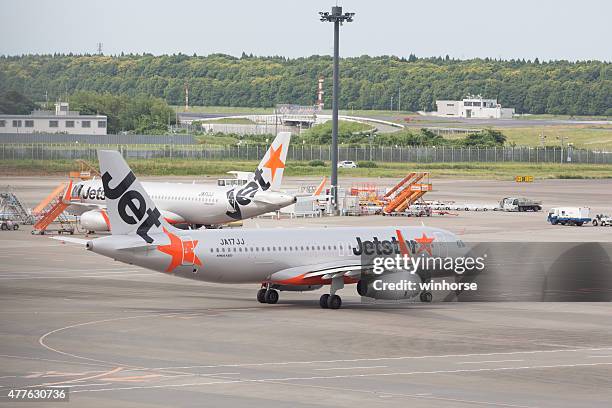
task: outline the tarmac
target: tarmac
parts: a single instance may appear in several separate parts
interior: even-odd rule
[[[278,305],[263,305],[255,302],[256,285],[220,285],[189,281],[108,260],[74,245],[30,234],[28,226],[17,232],[0,232],[0,390],[37,386],[70,387],[70,403],[44,403],[48,406],[223,407],[389,406],[436,407],[609,407],[612,400],[612,308],[609,303],[547,302],[450,302],[386,304],[364,304],[351,285],[342,290],[343,308],[339,310],[320,310],[317,298],[324,292],[282,293]],[[462,212],[429,218],[383,217],[356,217],[270,220],[258,219],[246,222],[244,227],[331,225],[433,225],[462,233],[465,240],[611,242],[612,228],[549,226],[543,213]],[[493,181],[435,181],[431,199],[449,198],[464,202],[495,202],[504,196],[519,194],[544,200],[546,207],[556,205],[585,205],[610,213],[609,181],[585,180],[550,180],[527,185]],[[10,184],[27,205],[34,205],[60,181],[52,178],[0,179],[0,184]],[[45,406],[38,403],[16,403],[0,400],[2,406]],[[288,183],[295,185],[315,179],[292,179]]]

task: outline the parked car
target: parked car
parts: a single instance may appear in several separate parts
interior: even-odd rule
[[[9,220],[4,220],[0,221],[0,229],[3,230],[13,230],[15,231],[19,229],[19,224],[16,222]]]
[[[348,161],[343,161],[339,162],[337,167],[340,168],[356,168],[357,166],[357,164],[355,162],[346,160]]]

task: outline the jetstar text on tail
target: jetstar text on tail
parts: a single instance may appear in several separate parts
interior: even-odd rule
[[[149,230],[154,226],[160,227],[160,214],[157,208],[148,209],[144,198],[137,190],[128,190],[135,180],[135,175],[130,171],[120,183],[114,188],[109,187],[113,177],[107,172],[103,173],[102,180],[106,199],[113,200],[119,199],[118,206],[118,212],[122,220],[127,224],[134,225],[141,221],[146,215],[146,219],[137,227],[137,234],[141,237],[148,243],[152,243],[153,239],[148,234]],[[127,212],[128,208],[132,215]]]
[[[245,185],[237,189],[233,188],[227,191],[226,196],[232,211],[227,211],[226,215],[237,220],[242,219],[242,215],[241,206],[246,206],[250,204],[255,194],[260,188],[264,191],[268,190],[270,187],[270,183],[265,181],[262,175],[263,171],[261,169],[257,169],[254,173],[254,181],[251,181]]]

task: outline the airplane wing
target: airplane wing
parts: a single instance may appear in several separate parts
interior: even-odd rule
[[[358,280],[361,273],[366,272],[372,269],[372,265],[361,265],[360,261],[339,260],[332,262],[305,265],[297,267],[289,268],[279,271],[271,275],[270,281],[280,284],[295,285],[302,285],[321,284],[333,278],[341,276],[351,279]]]
[[[49,238],[67,243],[75,244],[85,246],[88,241],[89,240],[71,237],[61,236],[51,236]]]
[[[70,209],[71,211],[77,213],[77,215],[79,215],[86,211],[95,210],[105,209],[106,207],[105,205],[99,204],[89,203],[85,203],[73,201],[69,201],[65,203],[70,205]]]
[[[114,249],[121,250],[142,250],[156,247],[158,245],[152,245],[144,243],[130,241],[123,244],[119,243]],[[85,247],[90,240],[71,237],[63,236],[51,236],[47,238],[49,238],[66,243],[78,245]]]

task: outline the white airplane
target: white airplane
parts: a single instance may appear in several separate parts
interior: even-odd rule
[[[296,202],[296,197],[279,191],[283,175],[291,133],[282,131],[276,137],[251,177],[250,181],[244,185],[223,187],[198,184],[155,182],[142,182],[143,186],[158,208],[163,219],[172,224],[184,224],[196,226],[213,226],[257,216],[268,212],[272,212]],[[80,215],[81,226],[88,231],[109,231],[110,225],[106,207],[103,180],[94,179],[77,183],[68,187],[70,198],[64,202],[71,205],[68,211]]]
[[[262,284],[256,296],[260,302],[274,304],[279,300],[278,291],[305,291],[318,289],[323,285],[330,285],[330,293],[322,295],[319,302],[322,308],[339,309],[342,302],[336,291],[351,283],[356,283],[359,295],[379,299],[400,299],[420,296],[421,301],[431,301],[431,293],[415,290],[380,290],[376,288],[370,275],[365,275],[364,255],[396,254],[417,255],[423,250],[431,256],[450,256],[463,250],[465,245],[453,234],[441,229],[425,227],[359,227],[296,229],[180,230],[167,223],[154,202],[117,151],[98,151],[111,230],[111,235],[87,241],[68,237],[54,237],[63,241],[84,244],[87,249],[101,255],[126,263],[181,277],[219,283],[253,283]],[[428,278],[402,270],[375,276],[387,283],[408,280],[415,282]]]

